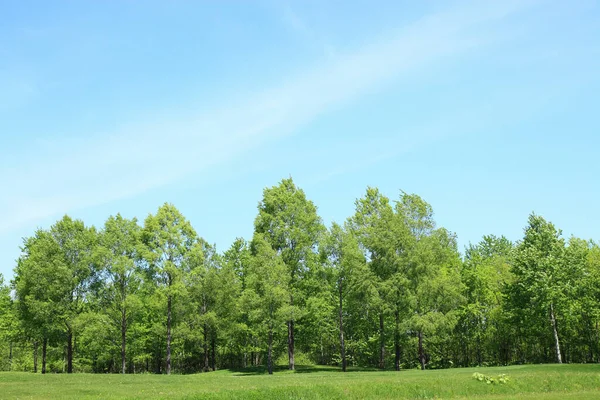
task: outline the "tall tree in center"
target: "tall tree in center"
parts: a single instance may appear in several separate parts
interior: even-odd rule
[[[160,207],[155,215],[150,215],[146,218],[142,234],[142,238],[146,248],[145,257],[148,263],[150,273],[161,288],[165,290],[167,301],[167,318],[166,322],[167,328],[166,353],[166,373],[171,374],[171,339],[172,317],[172,301],[180,287],[181,277],[186,261],[186,257],[197,241],[196,233],[187,219],[171,204],[165,204]]]
[[[397,234],[393,210],[388,198],[380,193],[378,189],[369,187],[364,197],[356,200],[356,212],[349,220],[352,232],[357,238],[364,253],[370,274],[366,275],[361,284],[365,287],[363,291],[372,293],[367,302],[377,314],[379,319],[378,328],[379,332],[378,367],[384,370],[386,355],[386,339],[385,320],[390,311],[390,304],[388,300],[394,290],[391,284],[396,262],[396,242],[401,236]],[[399,356],[399,343],[397,342],[395,348]],[[370,289],[366,289],[368,282]]]
[[[304,191],[296,186],[291,178],[282,180],[277,186],[263,190],[263,198],[258,207],[259,212],[255,222],[255,232],[261,234],[271,246],[281,257],[287,268],[290,278],[289,318],[287,322],[288,330],[288,344],[289,370],[295,369],[294,352],[294,325],[298,317],[298,306],[302,299],[301,282],[303,277],[309,269],[312,261],[317,260],[317,242],[324,228],[321,220],[317,213],[317,207],[306,198]]]

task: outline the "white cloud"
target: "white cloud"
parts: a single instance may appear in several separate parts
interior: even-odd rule
[[[430,15],[397,32],[389,32],[354,52],[338,55],[298,76],[292,77],[250,98],[207,112],[158,118],[149,117],[147,123],[128,125],[109,135],[98,135],[84,139],[63,139],[53,143],[37,143],[38,151],[28,154],[44,154],[40,159],[24,156],[18,159],[19,168],[8,170],[5,166],[0,171],[0,187],[9,188],[1,198],[0,233],[55,215],[131,196],[226,162],[268,141],[293,132],[301,124],[356,98],[422,66],[465,51],[484,44],[476,30],[522,8],[525,2],[479,2],[446,12]]]

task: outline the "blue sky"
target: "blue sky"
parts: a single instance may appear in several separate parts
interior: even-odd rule
[[[263,188],[291,175],[317,205],[325,222],[342,221],[353,213],[354,202],[370,184],[395,199],[401,190],[419,194],[432,204],[439,224],[457,233],[461,247],[491,233],[519,239],[529,213],[535,211],[555,223],[565,234],[600,240],[600,184],[600,5],[598,1],[291,1],[215,2],[122,0],[110,2],[38,1],[0,1],[0,273],[11,278],[21,239],[40,227],[48,227],[65,212],[98,226],[112,213],[143,219],[164,202],[173,202],[190,220],[200,235],[224,251],[237,236],[249,238]]]

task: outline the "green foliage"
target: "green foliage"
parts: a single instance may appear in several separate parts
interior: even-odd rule
[[[76,321],[79,315],[88,309],[87,297],[99,283],[97,266],[94,256],[94,250],[97,245],[97,231],[93,228],[87,228],[82,221],[65,216],[47,231],[38,230],[34,237],[26,239],[15,272],[15,288],[18,309],[27,335],[37,340],[65,341],[67,348],[66,357],[68,373],[73,371],[73,337],[77,334]]]
[[[302,370],[302,367],[309,367],[318,365],[314,361],[309,354],[299,351],[297,351],[295,355],[295,361],[297,366]],[[286,351],[282,351],[280,355],[276,359],[273,364],[280,367],[287,367],[288,363],[288,356]]]
[[[299,323],[301,329],[305,300],[311,293],[311,278],[318,262],[318,242],[324,231],[324,227],[314,204],[306,198],[304,191],[296,186],[291,178],[281,180],[279,185],[263,190],[263,198],[258,207],[258,214],[254,222],[255,236],[259,241],[267,243],[280,258],[286,268],[289,277],[288,288],[288,302],[284,312],[287,316],[288,336],[289,368],[294,369],[294,361],[296,324]]]
[[[9,286],[5,284],[2,274],[0,274],[0,370],[15,370],[15,369],[11,359],[10,361],[11,343],[17,339],[20,330],[18,316],[16,313],[15,306],[11,298]]]
[[[539,216],[531,213],[523,241],[519,243],[515,249],[512,262],[512,272],[514,276],[514,281],[509,289],[510,305],[516,317],[516,322],[526,328],[533,327],[536,331],[531,331],[533,335],[546,337],[549,343],[553,343],[555,354],[555,360],[560,363],[563,358],[561,353],[560,336],[558,329],[559,322],[571,305],[573,298],[570,294],[573,281],[578,279],[580,266],[576,264],[567,263],[565,243],[559,230]],[[545,325],[549,328],[536,330]]]
[[[505,237],[485,236],[481,242],[476,245],[470,245],[467,249],[461,271],[461,275],[466,303],[458,311],[458,322],[456,330],[461,347],[465,349],[461,361],[463,365],[507,364],[506,355],[499,351],[502,345],[507,342],[508,316],[505,309],[506,305],[504,293],[512,282],[513,276],[510,270],[510,257],[513,246]]]
[[[280,253],[283,261],[289,270],[293,281],[299,280],[307,270],[316,249],[317,242],[324,229],[316,207],[311,201],[307,200],[305,194],[302,189],[298,189],[291,178],[282,180],[279,185],[264,190],[263,199],[258,207],[259,212],[254,223],[256,233],[260,233],[276,252]]]
[[[363,197],[355,201],[355,212],[342,224],[334,223],[326,230],[313,204],[291,179],[284,179],[277,185],[264,190],[250,243],[239,237],[224,253],[199,236],[181,212],[167,202],[142,223],[118,215],[109,217],[99,231],[67,216],[24,240],[11,285],[0,279],[0,370],[40,371],[45,364],[48,372],[145,373],[191,373],[246,368],[274,370],[287,359],[288,367],[311,365],[357,368],[431,369],[550,362],[600,362],[600,247],[594,242],[571,237],[566,241],[551,223],[532,213],[521,240],[513,243],[501,236],[486,235],[479,243],[467,246],[461,259],[454,233],[436,224],[432,206],[418,195],[403,193],[393,202],[376,188],[367,188]],[[426,388],[418,390],[413,397],[430,396]]]

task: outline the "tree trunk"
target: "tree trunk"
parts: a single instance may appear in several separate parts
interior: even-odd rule
[[[477,338],[476,342],[477,360],[478,366],[481,366],[483,362],[482,352],[481,345],[482,326],[482,322],[481,318],[477,318],[477,332],[476,330]]]
[[[273,336],[272,327],[269,327],[268,347],[268,359],[267,364],[268,362],[268,372],[271,376],[273,374],[272,359],[272,346]]]
[[[121,329],[121,358],[122,370],[122,374],[126,374],[126,333],[127,327],[126,310],[122,308]]]
[[[294,348],[294,322],[295,321],[292,320],[288,321],[288,346],[289,366],[289,370],[293,370],[295,369]]]
[[[384,325],[384,316],[382,311],[379,316],[380,339],[380,347],[379,368],[384,370],[385,366],[385,346]]]
[[[255,352],[254,355],[254,366],[258,366],[260,362],[260,354],[259,352]]]
[[[555,344],[555,348],[557,363],[562,364],[562,360],[560,346],[559,338],[557,329],[555,316],[554,311],[553,305],[551,302],[550,307],[550,316],[551,324],[553,331],[554,338]]]
[[[395,327],[394,338],[395,356],[395,360],[394,367],[396,371],[400,371],[400,345],[399,322],[399,311],[397,308],[395,311]]]
[[[423,336],[422,331],[418,331],[418,354],[421,367],[422,370],[425,370],[425,361],[426,363],[425,355],[423,347]]]
[[[461,339],[461,342],[463,350],[464,363],[463,367],[469,367],[470,365],[470,357],[469,340],[467,339]],[[468,330],[466,334],[467,336],[468,334]]]
[[[172,310],[172,297],[169,293],[167,303],[167,338],[166,361],[166,373],[168,376],[171,372],[171,326],[172,314],[171,316]]]
[[[343,303],[342,289],[342,285],[340,283],[339,288],[339,319],[340,341],[340,351],[342,367],[342,372],[346,372],[347,365],[346,361],[345,350],[344,334],[343,325],[343,311],[342,307]]]
[[[12,367],[13,349],[13,344],[11,340],[9,343],[9,371],[12,371]]]
[[[208,328],[207,324],[204,324],[203,330],[204,340],[203,346],[204,352],[204,363],[203,372],[208,372],[209,370],[209,360],[208,339]]]
[[[67,373],[70,373],[69,374],[73,372],[73,337],[71,329],[69,327],[67,335]]]
[[[211,333],[211,350],[212,366],[212,370],[216,372],[216,333],[214,329],[213,329]]]
[[[244,342],[244,351],[242,361],[242,368],[246,368],[247,366],[247,362],[248,354],[246,350],[247,350],[248,346],[248,340],[246,335]]]
[[[47,338],[44,337],[42,347],[42,374],[45,374],[46,372],[46,365],[47,347]]]
[[[36,373],[37,373],[38,367],[38,342],[36,339],[33,344],[34,346],[33,359],[34,365],[33,372]]]

